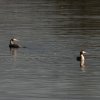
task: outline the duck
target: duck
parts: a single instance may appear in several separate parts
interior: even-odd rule
[[[84,54],[86,54],[86,51],[82,50],[80,51],[80,55],[81,56],[77,57],[77,61],[80,61],[80,65],[81,67],[85,66],[85,58]]]
[[[21,47],[17,44],[17,40],[18,42],[19,40],[15,38],[11,38],[10,41],[9,47],[12,48],[19,48]]]

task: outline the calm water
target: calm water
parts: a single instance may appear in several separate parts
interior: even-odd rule
[[[84,2],[81,0],[23,0],[0,0],[0,100],[100,100],[100,0],[84,0]],[[28,48],[22,48],[15,50],[10,51],[8,47],[9,39],[14,36],[20,40],[19,43],[24,46]],[[78,56],[81,49],[83,49],[88,52],[86,56],[86,67],[81,69],[79,64],[76,60],[77,55]]]

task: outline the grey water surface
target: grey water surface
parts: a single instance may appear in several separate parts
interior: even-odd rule
[[[0,100],[100,100],[100,1],[98,0],[0,0]],[[87,52],[86,57],[86,68],[80,68],[80,64],[76,61],[76,57],[78,56],[81,49],[85,50]],[[10,50],[8,46],[9,45],[9,41],[13,36],[19,39],[19,44],[27,48],[12,49]]]

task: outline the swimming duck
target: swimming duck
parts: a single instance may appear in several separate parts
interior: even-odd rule
[[[87,53],[83,50],[81,51],[80,52],[80,57],[77,57],[77,61],[80,61],[80,66],[82,66],[80,67],[85,66],[85,59],[84,54]]]
[[[12,48],[19,48],[21,47],[17,44],[17,40],[18,42],[19,40],[15,38],[11,38],[13,39],[10,39],[10,42],[9,47]]]

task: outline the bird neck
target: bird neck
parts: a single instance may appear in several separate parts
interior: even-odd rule
[[[14,44],[14,41],[10,40],[10,44]]]

